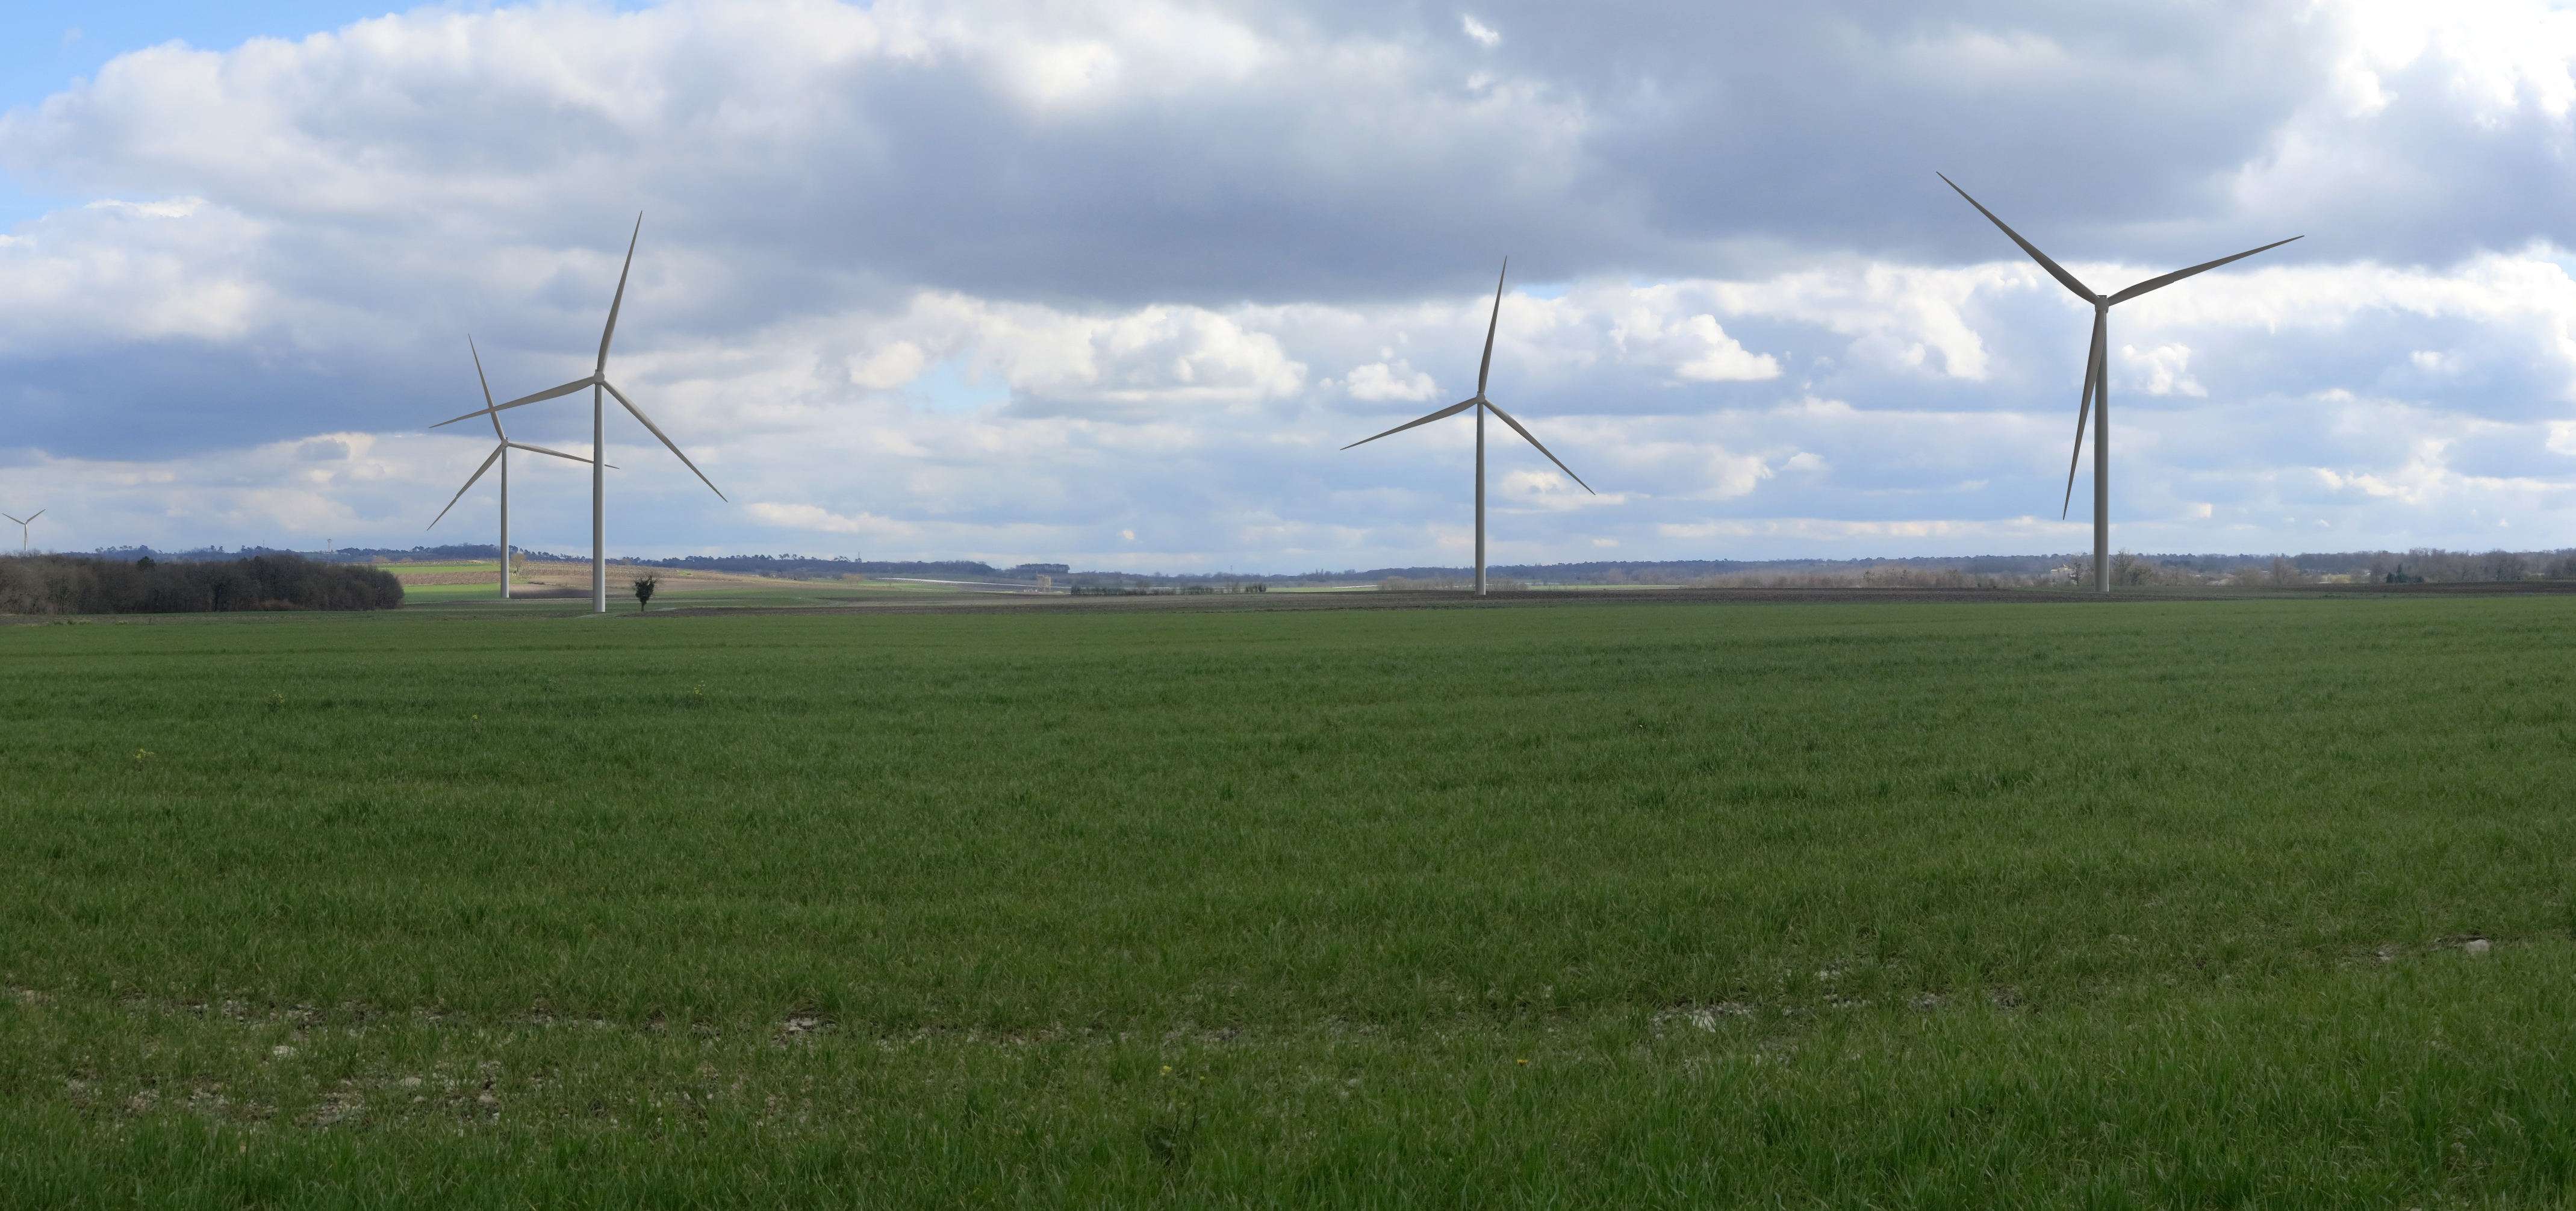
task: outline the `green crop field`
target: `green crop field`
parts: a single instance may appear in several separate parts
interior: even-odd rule
[[[0,626],[0,1205],[593,1206],[2560,1206],[2576,1195],[2576,669],[2563,652],[2576,595],[1973,605],[1687,605],[1620,599],[1503,609],[567,617],[543,608]]]

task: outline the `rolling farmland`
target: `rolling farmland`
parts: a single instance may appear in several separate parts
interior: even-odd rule
[[[2351,596],[2251,600],[1793,605],[1593,601],[1522,609],[1061,609],[561,617],[548,607],[0,626],[0,708],[11,722],[0,827],[0,1188],[38,1205],[245,1201],[476,1207],[579,1201],[1116,1204],[2480,1205],[2561,1200],[2576,1177],[2576,1094],[2563,1004],[2576,964],[2565,788],[2576,778],[2576,672],[2558,652],[2576,596]]]

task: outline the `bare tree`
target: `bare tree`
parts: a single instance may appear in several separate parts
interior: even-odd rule
[[[658,588],[658,575],[648,572],[635,576],[631,581],[632,591],[639,604],[639,612],[643,612],[648,606],[650,599]]]

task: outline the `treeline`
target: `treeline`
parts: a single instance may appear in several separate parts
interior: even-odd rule
[[[2376,551],[2268,556],[2153,556],[2117,553],[2111,561],[2111,582],[2119,586],[2176,586],[2226,584],[2267,588],[2339,583],[2510,583],[2531,580],[2576,580],[2576,551],[2517,552],[2498,550],[2471,552],[2417,547],[2406,552]],[[2071,557],[2063,579],[2084,582],[2091,580],[2090,557]]]
[[[1031,579],[1034,575],[1066,572],[1065,564],[1031,564],[1003,570],[981,561],[957,560],[911,561],[861,561],[842,556],[758,554],[690,556],[660,559],[612,558],[618,567],[652,567],[758,575],[790,579],[831,579],[851,574],[993,579]],[[106,548],[95,553],[100,557],[128,561],[147,557],[159,562],[223,562],[254,556],[290,554],[329,564],[361,564],[373,562],[443,562],[499,559],[496,543],[427,545],[404,548],[345,547],[329,552],[291,552],[252,545],[233,550],[212,547],[166,552],[145,546]],[[589,563],[589,553],[563,554],[514,547],[516,557],[535,562]]]
[[[1642,584],[1675,585],[1754,582],[1774,579],[1805,580],[1837,585],[1890,576],[1893,568],[1944,573],[1943,580],[2030,578],[2037,581],[2068,561],[2068,555],[1980,555],[1949,557],[1843,559],[1603,561],[1539,565],[1489,565],[1489,587],[1498,580],[1548,584]],[[1413,566],[1311,571],[1289,574],[1218,572],[1147,574],[1107,571],[1076,571],[1076,578],[1116,578],[1157,584],[1237,581],[1282,584],[1369,584],[1435,588],[1472,582],[1472,567]]]
[[[393,574],[371,566],[323,563],[281,552],[223,561],[162,561],[146,556],[131,560],[59,555],[0,557],[0,614],[99,614],[213,612],[255,610],[367,610],[396,608],[403,602],[403,587]]]
[[[1608,561],[1539,565],[1492,565],[1488,583],[1686,585],[1716,587],[2036,587],[2090,580],[2090,555],[2069,553],[1841,559]],[[2330,583],[2467,583],[2537,579],[2576,580],[2576,550],[2469,552],[2419,547],[2405,551],[2364,551],[2276,554],[2118,553],[2112,562],[2115,585],[2288,585]],[[1472,568],[1422,566],[1267,575],[1234,573],[1155,574],[1078,571],[1076,580],[1115,579],[1153,585],[1216,581],[1355,584],[1370,583],[1389,588],[1443,588],[1471,583]]]
[[[1604,561],[1490,567],[1488,580],[1543,584],[1658,584],[1662,585],[1996,587],[2068,583],[2090,567],[2083,553],[1832,559]],[[2417,548],[2295,554],[2123,553],[2114,558],[2114,580],[2124,584],[2309,584],[2327,582],[2447,583],[2576,578],[2576,550],[2470,552]],[[1128,591],[1155,587],[1175,592],[1189,585],[1455,584],[1473,576],[1470,568],[1429,566],[1307,571],[1289,574],[1222,571],[1143,573],[1113,570],[1070,570],[1064,564],[1032,563],[1003,568],[978,560],[878,561],[835,556],[754,554],[615,560],[621,566],[725,572],[795,579],[833,579],[852,574],[890,576],[1081,585],[1088,591]],[[455,544],[406,548],[348,548],[304,558],[342,565],[378,560],[423,562],[498,558],[493,544]],[[256,547],[168,552],[130,546],[97,552],[107,560],[229,563],[248,557],[292,557],[295,553]],[[520,550],[530,560],[582,563],[589,557]]]

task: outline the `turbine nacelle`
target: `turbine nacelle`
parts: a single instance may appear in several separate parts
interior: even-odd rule
[[[1520,423],[1488,398],[1486,393],[1503,289],[1503,278],[1498,276],[1497,291],[1479,369],[1477,393],[1472,397],[1341,448],[1347,450],[1411,428],[1446,418],[1473,407],[1489,410],[1590,493],[1597,496],[1595,491],[1541,443]],[[1506,257],[1502,271],[1507,275],[1508,261]]]
[[[2070,292],[2093,306],[2094,318],[2084,382],[2079,401],[2079,415],[2061,516],[2070,512],[2072,483],[2081,454],[2088,420],[2092,420],[2095,434],[2097,489],[2095,505],[2095,556],[2097,584],[2107,592],[2108,522],[2107,502],[2108,474],[2103,458],[2104,422],[2094,418],[2097,396],[2106,410],[2108,382],[2106,355],[2108,313],[2114,306],[2206,271],[2276,248],[2303,237],[2295,236],[2139,282],[2107,296],[2093,291],[1943,174],[1936,174]]]
[[[1476,592],[1481,595],[1485,587],[1484,536],[1484,458],[1482,414],[1489,410],[1590,494],[1598,494],[1522,425],[1486,395],[1504,280],[1498,275],[1497,290],[1479,369],[1476,393],[1468,398],[1342,448],[1347,450],[1402,431],[1452,416],[1473,408],[1479,417],[1476,464]],[[1507,258],[1502,271],[1508,274]]]
[[[581,378],[503,403],[493,403],[486,383],[486,408],[433,424],[432,429],[482,416],[491,417],[497,437],[502,435],[498,415],[501,411],[558,398],[585,389],[605,390],[722,500],[728,500],[659,427],[605,375],[605,368],[629,275],[642,220],[639,214],[600,342],[594,372]],[[481,371],[477,354],[478,376]]]
[[[28,528],[33,521],[41,517],[46,510],[40,509],[24,518],[2,513],[0,515],[10,521],[22,525],[22,555],[29,545]]]

